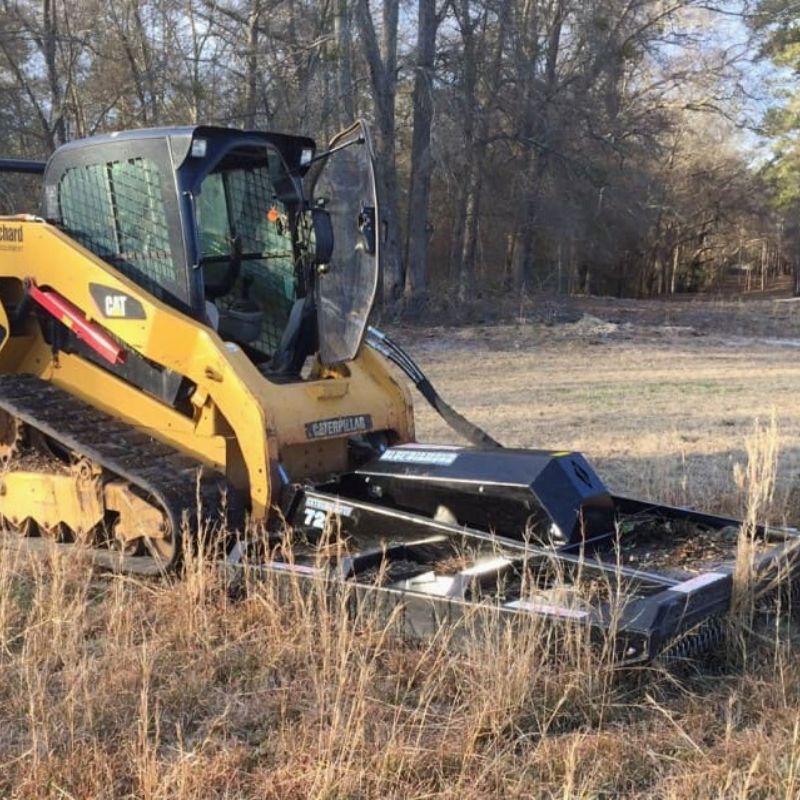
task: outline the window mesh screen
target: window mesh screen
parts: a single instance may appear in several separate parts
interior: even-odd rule
[[[221,310],[228,309],[238,300],[243,298],[255,302],[264,314],[259,337],[251,342],[252,346],[267,355],[276,352],[286,326],[295,295],[294,261],[291,236],[284,204],[276,197],[268,166],[249,169],[235,169],[224,172],[228,219],[232,233],[240,237],[243,256],[239,276],[232,292],[214,300]],[[212,255],[222,252],[218,234],[219,220],[209,218],[212,211],[218,214],[224,213],[224,207],[214,208],[216,197],[212,197],[214,181],[220,179],[217,173],[206,178],[200,200],[201,218],[201,238],[205,253]],[[229,242],[223,247],[231,248]]]
[[[247,299],[255,302],[264,313],[259,337],[249,344],[266,355],[272,355],[277,349],[286,326],[293,301],[293,278],[291,273],[284,278],[272,271],[267,260],[247,260],[242,264],[240,276],[243,293],[247,295]],[[217,305],[221,310],[229,309],[239,297],[228,295],[215,300]]]
[[[72,168],[65,172],[59,184],[59,199],[63,229],[88,249],[155,294],[161,296],[164,290],[179,296],[186,294],[170,246],[168,225],[158,166],[148,158],[135,158],[125,161],[118,161]]]
[[[263,259],[243,261],[241,279],[247,296],[258,304],[265,313],[260,338],[252,344],[264,353],[273,353],[277,348],[286,325],[294,298],[294,266],[292,249],[284,205],[276,200],[267,166],[255,169],[231,171],[228,176],[228,189],[235,230],[242,238],[243,253],[263,253]],[[272,207],[278,212],[278,219],[271,222],[267,215]]]

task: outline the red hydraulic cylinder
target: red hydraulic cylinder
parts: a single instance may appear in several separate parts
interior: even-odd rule
[[[51,289],[40,289],[33,280],[29,280],[28,292],[32,299],[73,332],[80,339],[113,365],[120,364],[126,360],[126,352],[116,341],[99,326],[88,320],[82,311],[59,293]]]

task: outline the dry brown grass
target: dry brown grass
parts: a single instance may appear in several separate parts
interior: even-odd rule
[[[275,581],[254,583],[245,600],[231,601],[218,575],[200,562],[189,563],[185,580],[158,584],[121,577],[99,578],[81,558],[30,560],[0,551],[0,796],[34,798],[205,798],[540,797],[795,798],[800,796],[800,665],[797,629],[790,614],[772,617],[769,627],[749,616],[716,666],[678,674],[652,669],[620,681],[605,654],[590,650],[580,631],[560,640],[535,620],[513,634],[477,625],[455,649],[446,634],[424,645],[398,642],[382,609],[365,608],[355,617],[346,612],[347,599]],[[713,342],[660,342],[643,336],[591,345],[577,337],[548,340],[548,329],[469,337],[460,332],[450,350],[417,339],[415,351],[448,398],[509,443],[580,448],[609,475],[615,488],[780,520],[793,513],[788,503],[800,439],[800,369],[791,350],[771,348],[747,354]],[[420,437],[449,438],[427,412],[421,416]],[[782,448],[774,478],[778,437]],[[733,464],[741,463],[737,486]]]
[[[793,510],[787,501],[800,473],[800,337],[789,342],[751,336],[751,330],[722,328],[722,320],[733,313],[730,304],[705,303],[719,312],[713,327],[684,329],[687,321],[674,307],[666,325],[660,324],[672,305],[627,301],[625,307],[638,322],[629,329],[622,326],[614,333],[595,333],[592,326],[516,324],[455,330],[406,328],[395,332],[397,340],[406,343],[442,394],[506,445],[583,451],[612,490],[725,512],[741,513],[743,497],[734,477],[734,466],[747,464],[746,440],[756,419],[769,420],[775,415],[781,442],[773,508],[776,514]],[[419,400],[417,433],[420,440],[453,441],[453,433]],[[754,331],[767,327],[766,312],[749,316]],[[794,314],[800,325],[800,304],[788,304]],[[647,312],[653,315],[653,324],[645,324]],[[613,319],[626,319],[617,309]],[[800,336],[792,327],[786,336]]]

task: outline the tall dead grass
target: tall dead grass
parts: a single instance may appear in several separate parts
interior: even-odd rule
[[[76,551],[71,559],[54,552],[42,561],[2,550],[0,574],[0,795],[19,797],[372,797],[422,795],[487,796],[508,783],[507,766],[554,731],[592,724],[608,701],[585,678],[587,652],[577,634],[561,643],[558,670],[546,656],[555,645],[552,631],[537,626],[510,631],[470,618],[457,645],[448,631],[423,644],[402,643],[394,634],[394,611],[377,602],[355,605],[347,590],[332,595],[321,583],[305,586],[296,578],[277,577],[255,580],[243,600],[232,602],[221,575],[198,558],[189,557],[184,580],[159,583],[96,575]]]
[[[746,439],[747,462],[745,467],[738,463],[734,465],[734,478],[743,498],[743,516],[737,546],[737,552],[734,576],[734,613],[746,623],[752,622],[754,602],[753,594],[754,564],[756,553],[755,541],[759,525],[768,525],[774,510],[772,506],[776,483],[779,443],[777,420],[774,413],[768,423],[762,424],[756,419],[752,433]]]
[[[798,787],[800,672],[785,637],[764,662],[763,672],[699,676],[680,682],[652,672],[646,687],[616,678],[609,652],[593,650],[579,628],[561,636],[536,617],[517,628],[489,625],[478,615],[468,619],[458,638],[451,629],[424,643],[401,642],[395,632],[397,610],[372,601],[355,607],[348,592],[332,593],[287,576],[253,580],[244,599],[232,602],[222,576],[199,558],[190,558],[183,581],[152,583],[121,577],[98,577],[83,559],[52,554],[42,562],[2,550],[0,576],[0,795],[19,798],[396,797],[475,797],[752,796],[756,786],[763,796],[795,797]]]
[[[290,574],[250,576],[244,597],[233,601],[224,575],[197,556],[188,556],[183,579],[158,582],[97,575],[77,550],[68,558],[54,551],[42,560],[1,549],[0,570],[0,796],[19,798],[155,798],[658,797],[799,797],[800,793],[800,635],[791,616],[777,615],[754,637],[752,613],[729,648],[746,641],[746,656],[720,659],[722,666],[679,675],[648,668],[643,681],[617,675],[611,647],[592,648],[583,628],[561,632],[534,616],[515,627],[493,624],[479,613],[468,616],[459,630],[448,628],[423,643],[401,640],[396,623],[402,610],[376,598],[356,604],[349,590],[334,593]],[[778,436],[775,421],[756,428],[748,444],[749,466],[739,474],[746,511],[737,577],[743,598],[751,585],[752,554],[746,554],[756,521],[776,513],[772,491]]]

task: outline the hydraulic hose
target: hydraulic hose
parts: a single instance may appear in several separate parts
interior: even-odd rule
[[[453,430],[478,447],[491,448],[502,448],[501,444],[479,427],[468,420],[444,401],[416,363],[407,352],[384,333],[371,325],[367,331],[366,343],[374,350],[389,360],[405,373],[426,400]]]

